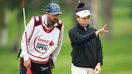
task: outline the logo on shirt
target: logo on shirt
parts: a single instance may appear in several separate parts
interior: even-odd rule
[[[34,46],[36,51],[37,51],[41,53],[46,52],[50,47],[54,45],[54,42],[46,39],[43,39],[43,36],[39,36],[35,38],[35,44],[34,42],[35,45]]]
[[[41,43],[37,43],[36,48],[42,50],[47,51],[48,45]]]
[[[42,71],[44,71],[50,68],[48,67],[40,67]]]
[[[49,44],[51,46],[55,45],[54,44],[52,40]]]

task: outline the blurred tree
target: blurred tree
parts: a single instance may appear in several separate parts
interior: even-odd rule
[[[0,46],[5,46],[7,42],[7,28],[6,15],[6,9],[5,4],[6,6],[6,1],[2,0],[0,0]]]
[[[130,18],[132,18],[132,1],[130,4]]]
[[[3,1],[5,0],[0,0],[0,10],[1,8],[0,13],[0,35],[1,33],[0,40],[0,46],[2,42],[3,43],[2,41],[6,41],[7,40],[3,40],[8,37],[4,37],[4,36],[8,36],[4,34],[9,34],[5,32],[7,32],[7,24],[8,23],[4,22],[7,18],[5,18],[6,14],[6,11],[4,10],[8,10],[7,9],[11,11],[16,10],[18,11],[18,14],[16,14],[17,18],[16,25],[18,22],[18,27],[17,31],[18,33],[16,35],[15,41],[16,40],[14,43],[13,47],[11,48],[15,48],[16,51],[16,46],[18,47],[19,44],[19,41],[17,40],[20,40],[21,28],[22,24],[21,26],[23,18],[22,13],[22,2],[21,4],[22,0],[9,0]],[[42,10],[44,7],[45,6],[51,1],[49,0],[25,0],[26,15],[27,16],[29,16],[27,15],[32,16],[36,13],[41,13],[39,12],[44,13],[45,10],[42,11]],[[31,15],[29,15],[30,13]],[[2,35],[3,33],[4,35]],[[3,39],[1,38],[5,38]],[[6,45],[5,43],[4,45]],[[16,44],[17,44],[18,44],[17,46]]]
[[[91,0],[92,4],[91,2],[92,5],[91,5],[93,17],[92,20],[93,18],[93,26],[96,27],[98,26],[99,22],[98,23],[99,15],[100,10],[99,12],[100,8],[100,0]]]
[[[108,30],[109,32],[105,34],[105,38],[110,39],[112,38],[112,12],[113,4],[113,0],[102,0],[103,4],[102,3],[103,7],[102,6],[103,10],[104,23],[108,24]]]

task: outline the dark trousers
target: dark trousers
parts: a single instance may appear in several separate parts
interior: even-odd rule
[[[50,61],[44,64],[40,64],[32,62],[31,63],[31,71],[32,69],[33,74],[52,74],[52,68],[54,65],[52,59],[50,59]],[[26,74],[27,69],[24,67],[24,62],[23,58],[20,58],[20,74]]]

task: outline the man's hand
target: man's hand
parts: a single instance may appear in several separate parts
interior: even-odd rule
[[[95,32],[97,37],[99,34],[103,34],[109,31],[107,29],[107,25],[106,23],[103,27]]]
[[[26,67],[27,70],[30,66],[31,68],[31,61],[29,60],[25,60],[24,62],[24,66]]]

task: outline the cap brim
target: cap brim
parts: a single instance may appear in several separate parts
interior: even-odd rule
[[[62,14],[62,12],[49,12],[49,14],[53,15]]]
[[[91,16],[90,11],[88,10],[83,10],[75,13],[77,14],[75,15],[77,15],[81,17]]]

